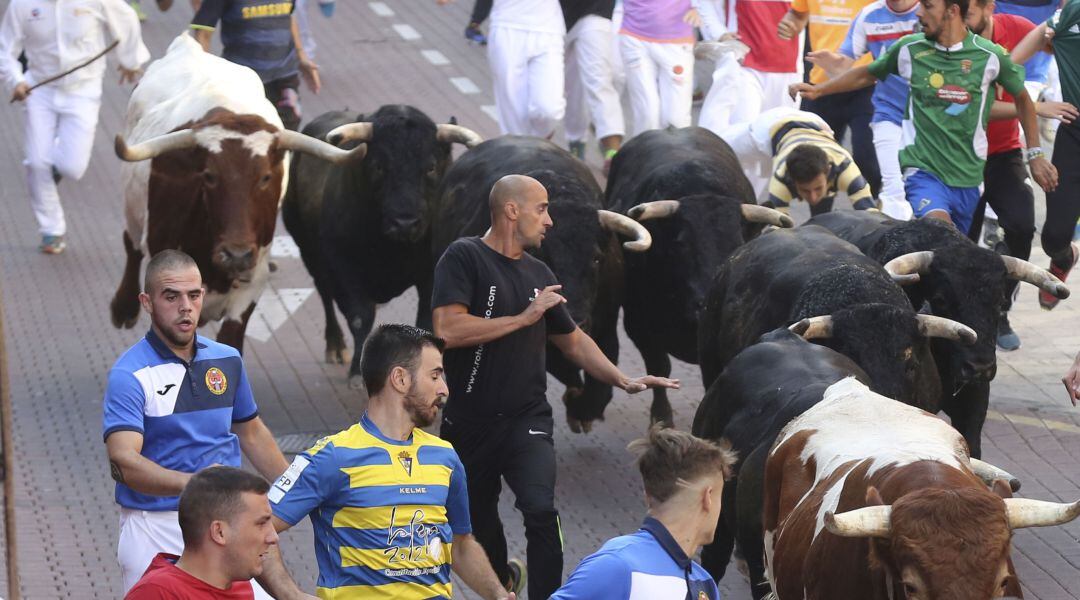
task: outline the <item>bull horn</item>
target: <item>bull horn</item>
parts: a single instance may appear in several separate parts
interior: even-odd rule
[[[1071,521],[1080,516],[1080,501],[1072,503],[1058,503],[1022,498],[1006,498],[1004,500],[1011,530],[1030,527],[1042,527],[1060,525]]]
[[[969,345],[974,344],[977,340],[977,335],[975,331],[963,324],[950,319],[932,315],[917,314],[916,318],[920,335],[924,337],[943,338]]]
[[[453,124],[439,124],[437,127],[437,132],[436,136],[438,141],[446,143],[460,143],[471,149],[485,140],[479,134],[467,128]]]
[[[651,247],[652,240],[651,235],[645,227],[636,221],[624,215],[606,210],[597,210],[601,226],[606,230],[635,238],[622,244],[625,249],[633,252],[644,252]]]
[[[783,228],[790,228],[794,226],[793,220],[788,216],[777,210],[765,206],[750,204],[741,204],[741,210],[743,219],[752,223],[760,223],[772,225]]]
[[[151,159],[169,151],[191,148],[197,144],[195,132],[191,129],[183,129],[154,137],[129,147],[121,135],[116,136],[114,144],[115,152],[120,159],[129,162],[136,162]]]
[[[354,160],[361,160],[366,153],[367,147],[364,143],[350,150],[344,150],[325,142],[304,134],[289,130],[281,130],[277,132],[279,148],[308,153],[334,164],[342,164]]]
[[[801,320],[789,326],[789,331],[801,336],[806,340],[829,338],[832,337],[833,323],[831,315],[824,315]]]
[[[355,122],[336,127],[326,134],[326,141],[333,145],[338,146],[347,141],[354,141],[366,142],[371,140],[373,133],[373,124],[370,122]]]
[[[1065,299],[1069,297],[1070,291],[1062,281],[1049,272],[1038,267],[1027,261],[1013,257],[1002,255],[1001,259],[1005,266],[1009,277],[1014,279],[1032,284],[1060,299]]]
[[[680,208],[680,202],[676,200],[659,200],[638,204],[627,211],[627,215],[631,218],[639,222],[654,219],[667,217],[675,213]]]
[[[1020,481],[1010,473],[998,467],[975,458],[971,458],[969,462],[972,472],[990,487],[995,480],[1002,480],[1007,481],[1013,493],[1018,492],[1021,486]]]
[[[901,255],[887,262],[884,267],[894,281],[901,285],[911,284],[919,282],[919,274],[925,272],[933,261],[933,251],[921,251]]]
[[[824,514],[824,523],[827,530],[835,535],[842,537],[888,537],[890,530],[891,505],[876,505],[853,510],[837,514],[829,511]]]

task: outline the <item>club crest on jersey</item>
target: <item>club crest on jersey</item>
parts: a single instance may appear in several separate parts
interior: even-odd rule
[[[398,454],[398,459],[400,463],[406,471],[411,478],[411,474],[413,463],[413,459],[408,451],[403,451]]]
[[[224,373],[218,367],[212,367],[205,373],[205,383],[208,390],[215,395],[221,395],[226,392],[228,385],[227,379]]]
[[[697,600],[709,600],[707,595],[705,591],[699,591],[698,595]]]
[[[960,62],[962,74],[970,74],[972,69],[972,61],[968,59],[962,59]]]

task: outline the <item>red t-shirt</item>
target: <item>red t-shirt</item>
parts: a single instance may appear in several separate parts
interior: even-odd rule
[[[1011,52],[1014,48],[1035,26],[1032,22],[1022,17],[1014,15],[995,13],[993,17],[994,29],[992,41]],[[1021,148],[1019,133],[1019,118],[1004,120],[991,120],[987,127],[988,155],[993,155]],[[1014,98],[1000,86],[996,86],[996,99],[1006,102],[1014,102]]]
[[[249,581],[234,582],[228,590],[221,590],[187,573],[176,566],[177,556],[164,553],[160,553],[155,557],[142,577],[125,596],[125,600],[254,600],[254,593]]]
[[[790,0],[737,0],[735,6],[737,21],[737,28],[741,41],[751,49],[743,62],[744,66],[764,72],[787,73],[794,73],[799,56],[799,36],[789,40],[781,40],[777,35],[777,25],[790,6]]]

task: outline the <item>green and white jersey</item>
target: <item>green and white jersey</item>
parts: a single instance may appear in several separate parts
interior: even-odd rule
[[[1047,23],[1049,28],[1055,32],[1053,43],[1055,50],[1055,56],[1059,69],[1059,73],[1063,97],[1064,101],[1080,106],[1080,58],[1080,0],[1070,0]]]
[[[905,110],[900,160],[902,168],[918,168],[932,173],[947,185],[957,187],[975,187],[981,184],[987,150],[986,127],[995,94],[989,87],[996,82],[1015,96],[1024,90],[1025,70],[1011,61],[1007,51],[997,44],[969,32],[962,41],[948,48],[926,39],[921,33],[903,37],[868,67],[870,74],[882,81],[890,74],[896,74],[908,81],[911,90]]]

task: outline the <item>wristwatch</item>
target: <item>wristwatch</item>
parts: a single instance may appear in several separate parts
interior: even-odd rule
[[[1041,147],[1035,146],[1037,147],[1031,147],[1026,150],[1025,155],[1026,158],[1029,162],[1035,158],[1044,157],[1045,153]]]

